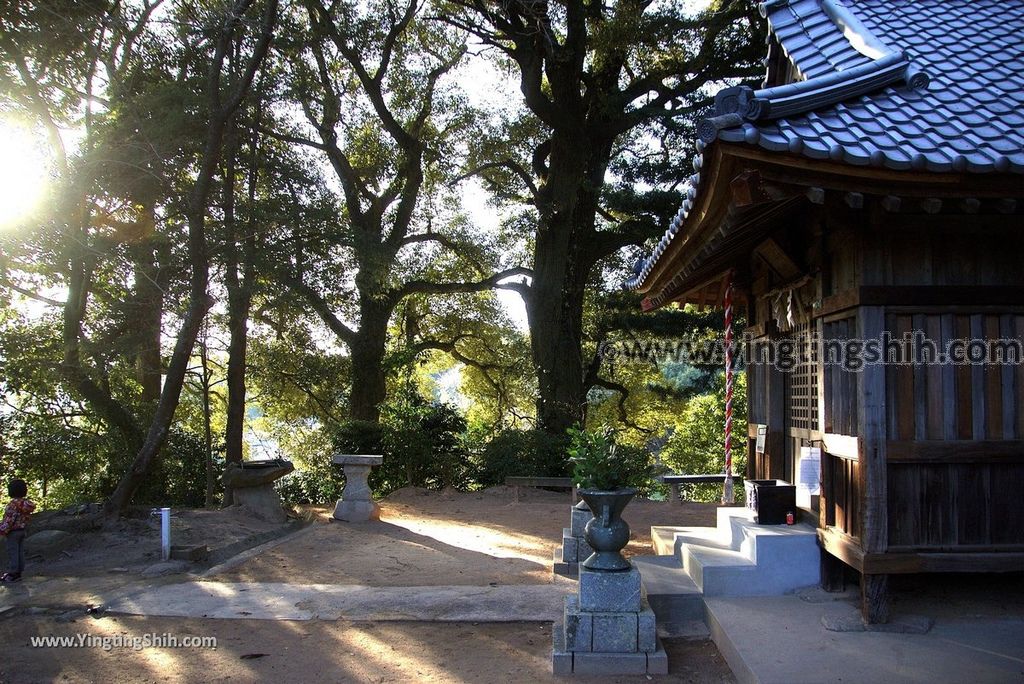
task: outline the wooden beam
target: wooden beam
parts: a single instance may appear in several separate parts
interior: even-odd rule
[[[818,528],[817,532],[820,545],[829,553],[853,568],[859,571],[863,569],[864,552],[857,540],[853,538],[834,527]]]
[[[783,280],[792,280],[803,274],[803,270],[798,265],[774,239],[769,238],[755,248],[754,253],[765,261],[779,276]]]
[[[942,463],[996,463],[1007,464],[1024,462],[1024,440],[891,440],[886,443],[887,460],[891,463],[910,463],[919,462]]]
[[[913,307],[936,306],[1012,306],[1019,307],[1024,305],[1024,286],[865,286],[844,291],[824,298],[821,307],[814,313],[817,318],[858,306],[888,306]]]
[[[720,143],[716,145],[724,158],[733,157],[740,163],[747,160],[761,162],[759,169],[764,180],[839,190],[851,190],[883,196],[893,194],[909,197],[947,197],[1024,198],[1019,175],[1011,173],[983,174],[894,170],[868,166],[856,166],[839,162],[812,159],[796,154],[782,153],[740,143]]]
[[[863,560],[864,571],[868,573],[883,574],[906,574],[952,572],[975,573],[1000,572],[1017,572],[1024,571],[1024,552],[1007,552],[1003,553],[989,552],[943,553],[921,552],[917,553],[899,553],[865,554]]]
[[[820,549],[820,566],[821,588],[827,592],[841,592],[845,590],[846,564],[828,552],[824,549]]]
[[[884,624],[889,622],[891,614],[891,599],[889,587],[889,574],[872,574],[862,573],[861,580],[862,617],[867,624]]]

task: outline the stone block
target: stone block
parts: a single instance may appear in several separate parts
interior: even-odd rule
[[[614,572],[605,572],[590,570],[581,565],[579,569],[579,593],[581,610],[596,612],[638,612],[642,609],[641,602],[641,581],[640,574],[636,567],[631,567],[628,571]]]
[[[647,654],[643,653],[578,653],[573,656],[573,674],[606,675],[646,674],[648,666]]]
[[[575,537],[569,534],[569,528],[564,528],[562,540],[562,552],[561,561],[567,563],[575,563],[579,561],[578,552],[578,548],[579,540]]]
[[[553,550],[553,563],[552,570],[554,574],[559,575],[576,580],[578,572],[578,563],[568,563],[561,561],[562,551],[561,547],[557,547]]]
[[[623,612],[619,613],[593,613],[593,632],[592,643],[594,652],[611,653],[630,653],[637,652],[638,616],[637,612]]]
[[[639,651],[651,653],[657,650],[657,631],[655,614],[645,600],[642,609],[637,615],[637,625],[638,629],[637,648]]]
[[[582,538],[584,535],[586,525],[593,516],[589,509],[584,510],[574,507],[571,510],[571,520],[570,535]]]
[[[647,673],[653,675],[663,675],[668,674],[668,661],[666,652],[659,640],[658,646],[656,651],[647,654]]]
[[[565,599],[565,604],[563,616],[565,635],[565,650],[573,652],[588,652],[592,650],[593,632],[593,614],[580,611],[577,595],[567,595]]]
[[[553,631],[552,638],[553,642],[552,661],[552,672],[556,675],[567,675],[572,674],[573,670],[574,653],[565,651],[564,644],[564,630],[562,625],[555,623],[553,626]]]

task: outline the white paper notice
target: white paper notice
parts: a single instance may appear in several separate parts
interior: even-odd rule
[[[820,447],[801,447],[798,479],[796,489],[796,502],[798,507],[805,508],[811,508],[811,496],[820,494],[820,475],[821,453]]]

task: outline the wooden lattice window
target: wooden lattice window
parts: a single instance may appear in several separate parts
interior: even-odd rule
[[[796,363],[787,375],[788,400],[786,404],[787,410],[787,422],[790,427],[814,431],[818,430],[818,369],[819,355],[817,341],[813,333],[813,324],[808,322],[794,327],[792,340],[795,344]]]

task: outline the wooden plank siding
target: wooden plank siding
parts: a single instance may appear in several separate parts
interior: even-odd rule
[[[859,422],[857,401],[859,374],[848,370],[838,363],[833,363],[834,359],[823,358],[824,394],[824,432],[852,436],[857,435]],[[856,318],[851,317],[827,322],[823,325],[823,340],[831,340],[841,345],[855,337]],[[840,351],[823,349],[822,356],[826,356],[831,351]]]
[[[947,358],[928,359],[921,356],[917,363],[886,366],[887,432],[888,545],[890,551],[1018,550],[1024,539],[1024,442],[1017,437],[1022,434],[1022,367],[1018,364],[954,364]],[[918,332],[937,343],[937,353],[943,355],[951,339],[987,341],[1016,338],[1021,316],[991,312],[895,311],[888,307],[884,325],[896,339]]]
[[[1021,400],[1021,389],[1024,384],[1024,366],[1010,363],[982,364],[955,364],[948,361],[944,363],[889,364],[886,368],[888,415],[888,434],[898,440],[1015,440],[1019,434],[1024,434],[1024,407]],[[992,341],[1018,338],[1016,331],[1024,322],[1024,316],[983,313],[969,314],[930,313],[911,315],[888,313],[886,317],[886,327],[895,339],[918,332],[935,341],[942,355],[951,339]]]

